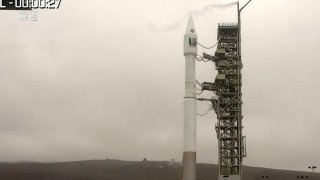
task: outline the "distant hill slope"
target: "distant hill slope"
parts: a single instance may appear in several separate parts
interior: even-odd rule
[[[53,163],[0,163],[0,180],[181,180],[181,163],[178,163],[166,161],[145,161],[137,162],[114,160],[92,160],[88,161],[65,162]],[[316,173],[292,171],[278,170],[264,168],[244,167],[244,180],[255,180],[262,179],[262,176],[268,176],[272,180],[293,180],[302,179],[300,176],[304,176],[305,180],[307,175],[309,179],[316,180],[320,180],[320,174]],[[197,180],[216,180],[218,169],[218,165],[208,164],[197,164]]]

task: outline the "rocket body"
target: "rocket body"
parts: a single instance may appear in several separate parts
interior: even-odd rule
[[[183,165],[183,180],[196,180],[196,105],[195,84],[196,82],[195,77],[195,57],[197,54],[197,37],[194,26],[192,18],[190,18],[188,24],[184,37],[184,45],[185,67],[185,85],[184,108],[184,142]]]

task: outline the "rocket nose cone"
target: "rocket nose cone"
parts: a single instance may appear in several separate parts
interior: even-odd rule
[[[195,33],[194,34],[196,33],[195,28],[192,17],[190,17],[188,23],[185,34]]]

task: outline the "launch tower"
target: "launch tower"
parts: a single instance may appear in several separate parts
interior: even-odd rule
[[[241,73],[242,65],[240,53],[240,47],[239,26],[236,24],[228,24],[224,23],[218,25],[218,40],[217,49],[215,53],[215,65],[218,72],[214,84],[215,93],[218,97],[217,101],[212,104],[217,116],[218,121],[216,125],[216,129],[218,141],[219,159],[219,180],[229,179],[232,180],[240,180],[242,172],[242,158],[246,156],[245,142],[245,138],[242,134],[243,125],[242,124],[242,94],[241,90],[242,82],[242,77]]]

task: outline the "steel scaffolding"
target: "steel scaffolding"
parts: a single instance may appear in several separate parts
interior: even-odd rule
[[[230,24],[224,23],[218,25],[218,42],[217,49],[215,53],[215,65],[218,72],[214,84],[215,88],[215,92],[218,97],[217,101],[212,104],[217,116],[218,121],[216,125],[216,129],[218,141],[219,155],[219,175],[224,177],[229,176],[239,176],[239,180],[242,173],[242,158],[246,156],[245,143],[245,138],[242,134],[243,125],[242,124],[242,97],[241,88],[242,84],[241,77],[242,62],[241,61],[239,45],[240,41],[238,24]]]

